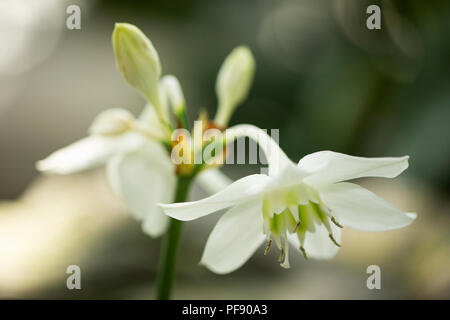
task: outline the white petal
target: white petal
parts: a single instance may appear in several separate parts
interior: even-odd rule
[[[279,146],[277,142],[263,130],[255,126],[246,124],[242,124],[228,128],[225,133],[227,141],[233,141],[233,137],[247,137],[258,143],[258,145],[263,151],[267,159],[269,170],[269,176],[277,175],[280,171],[287,170],[285,169],[291,167],[295,169],[295,165],[286,155]]]
[[[108,109],[102,112],[98,115],[95,118],[89,129],[89,133],[92,135],[97,135],[112,136],[124,133],[129,130],[135,120],[134,115],[126,109],[118,108],[111,108],[113,109]]]
[[[331,259],[338,253],[339,247],[335,245],[332,241],[329,236],[329,232],[323,224],[320,225],[316,224],[314,230],[315,231],[306,231],[305,236],[304,244],[303,245],[308,258],[316,259],[320,260]],[[341,244],[341,229],[334,225],[330,224],[333,234],[334,239]],[[290,234],[289,237],[290,242],[295,246],[299,252],[300,244],[298,238],[296,234]]]
[[[147,130],[154,135],[162,138],[166,137],[170,134],[165,126],[161,122],[156,112],[154,107],[149,103],[147,103],[137,120],[137,124],[141,127]]]
[[[166,204],[160,204],[166,214],[176,219],[185,221],[195,219],[217,211],[223,209],[260,197],[264,188],[270,179],[268,176],[260,174],[256,174],[247,176],[236,181],[221,191],[209,197],[196,201],[180,203]]]
[[[219,274],[223,274],[231,272],[242,266],[251,256],[260,245],[264,242],[265,238],[263,231],[262,206],[261,201],[251,201],[239,205],[231,209],[221,217],[211,233],[208,239],[201,261],[202,264],[212,271]]]
[[[158,202],[172,202],[174,195],[176,183],[176,179],[173,166],[167,153],[161,145],[152,142],[148,142],[138,150],[133,152],[118,155],[108,162],[108,177],[111,184],[118,194],[122,196],[132,214],[139,220],[143,220],[143,229],[150,235],[154,237],[158,236],[166,230],[168,218],[157,205]]]
[[[142,138],[134,134],[125,134],[115,137],[91,136],[82,139],[51,154],[46,158],[36,163],[36,167],[40,171],[59,174],[68,174],[88,169],[104,164],[110,157],[119,152],[130,150],[139,146],[142,142]]]
[[[219,192],[231,184],[233,181],[218,169],[209,169],[203,171],[199,173],[195,180],[198,185],[200,185],[203,190],[211,194]]]
[[[397,176],[408,167],[408,156],[400,157],[370,158],[356,157],[330,151],[321,151],[304,156],[298,163],[299,167],[310,174],[304,181],[312,185],[317,186],[363,177],[381,177],[392,178]]]
[[[321,199],[326,206],[332,210],[331,214],[335,215],[343,226],[365,231],[382,231],[400,228],[407,226],[415,220],[415,214],[406,214],[402,211],[369,191],[355,184],[349,183],[338,183],[325,187],[319,191]]]

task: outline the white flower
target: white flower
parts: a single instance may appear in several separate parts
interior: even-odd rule
[[[103,130],[90,130],[95,132],[102,131],[106,128],[117,128],[117,119],[123,119],[125,114],[130,131],[123,130],[120,134],[112,135],[101,135],[93,134],[53,153],[36,164],[38,170],[49,173],[60,174],[69,174],[102,165],[106,165],[108,179],[112,187],[124,200],[131,213],[137,220],[142,221],[143,230],[151,236],[156,237],[165,232],[167,226],[168,218],[156,204],[160,202],[172,202],[176,185],[175,167],[171,160],[168,152],[159,141],[155,141],[155,137],[164,137],[164,127],[160,122],[153,107],[148,105],[134,124],[127,110],[119,109],[113,109],[105,111],[94,121],[94,126],[100,126]],[[208,191],[215,186],[208,186],[203,175],[212,176],[209,180],[217,180],[221,187],[230,182],[217,169],[200,173],[197,181]]]
[[[158,202],[173,202],[177,180],[176,174],[184,173],[172,162],[168,151],[173,148],[171,138],[173,129],[171,125],[169,115],[171,110],[182,125],[186,126],[185,102],[180,84],[174,76],[166,76],[161,79],[161,67],[158,54],[151,42],[140,29],[133,25],[125,23],[116,23],[112,38],[117,67],[129,84],[143,94],[148,103],[138,120],[127,110],[117,108],[104,111],[96,117],[89,130],[90,136],[72,144],[53,153],[36,164],[38,170],[49,173],[68,174],[106,164],[108,179],[112,187],[124,200],[134,217],[143,222],[144,231],[155,238],[165,232],[168,222],[168,218],[157,205]],[[199,172],[195,180],[209,192],[232,182],[217,170]],[[189,169],[193,170],[193,165],[189,165]]]
[[[249,125],[239,125],[229,129],[231,136],[247,136],[257,141],[264,150],[268,159],[269,167],[269,175],[255,174],[238,180],[214,195],[198,201],[161,205],[167,215],[180,220],[192,220],[220,210],[231,207],[219,220],[209,237],[200,263],[217,273],[226,273],[234,271],[247,261],[254,252],[264,241],[268,241],[267,252],[273,240],[281,252],[280,259],[282,267],[289,267],[288,251],[290,242],[307,257],[319,259],[328,259],[336,254],[339,246],[342,226],[367,231],[382,231],[405,227],[414,220],[415,214],[405,213],[367,190],[355,184],[344,181],[362,177],[381,177],[394,178],[408,167],[408,157],[392,158],[362,158],[329,151],[317,152],[303,157],[297,165],[293,163],[264,131]]]

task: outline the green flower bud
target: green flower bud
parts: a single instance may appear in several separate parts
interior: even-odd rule
[[[230,118],[235,109],[247,96],[253,79],[255,67],[255,62],[252,54],[249,48],[245,46],[239,46],[232,50],[223,63],[217,77],[216,84],[216,92],[219,104],[217,113],[214,120],[217,125],[223,127],[227,126]]]
[[[129,84],[140,92],[155,108],[160,118],[165,119],[166,117],[162,111],[160,105],[158,89],[158,84],[161,73],[161,68],[158,54],[151,42],[140,29],[133,25],[126,23],[116,23],[112,36],[112,40],[116,61],[117,67]]]

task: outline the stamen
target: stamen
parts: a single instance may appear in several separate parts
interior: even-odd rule
[[[283,260],[284,256],[284,250],[282,246],[281,249],[280,255],[278,259],[278,261],[280,264]]]
[[[302,222],[298,221],[293,231],[293,233],[296,233],[297,232],[299,227],[301,223]]]
[[[265,250],[264,253],[264,255],[267,255],[269,253],[272,242],[272,239],[269,239]]]
[[[308,260],[308,255],[307,257],[306,251],[303,246],[300,246],[300,251],[302,252],[303,256],[305,259],[306,260]]]
[[[289,244],[288,239],[285,235],[284,240],[284,249],[285,247],[284,255],[284,259],[283,263],[280,264],[280,266],[287,269],[290,268],[289,257]]]
[[[331,220],[337,227],[342,228],[344,227],[336,221],[334,217],[331,217]]]
[[[330,232],[329,236],[332,241],[336,246],[341,247],[341,245],[336,241],[331,233]]]

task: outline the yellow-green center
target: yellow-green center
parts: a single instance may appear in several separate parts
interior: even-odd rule
[[[323,225],[328,231],[330,240],[336,245],[341,246],[334,238],[330,224],[330,221],[342,228],[342,226],[338,224],[328,208],[321,202],[317,194],[311,189],[302,185],[298,185],[273,191],[266,195],[263,200],[263,230],[268,242],[265,252],[266,255],[271,247],[272,241],[276,244],[280,251],[279,261],[282,267],[289,268],[289,261],[288,252],[289,248],[288,239],[289,235],[295,234],[299,241],[300,245],[299,249],[307,260],[307,253],[304,247],[305,239],[305,235],[307,231],[314,232],[316,227]]]

